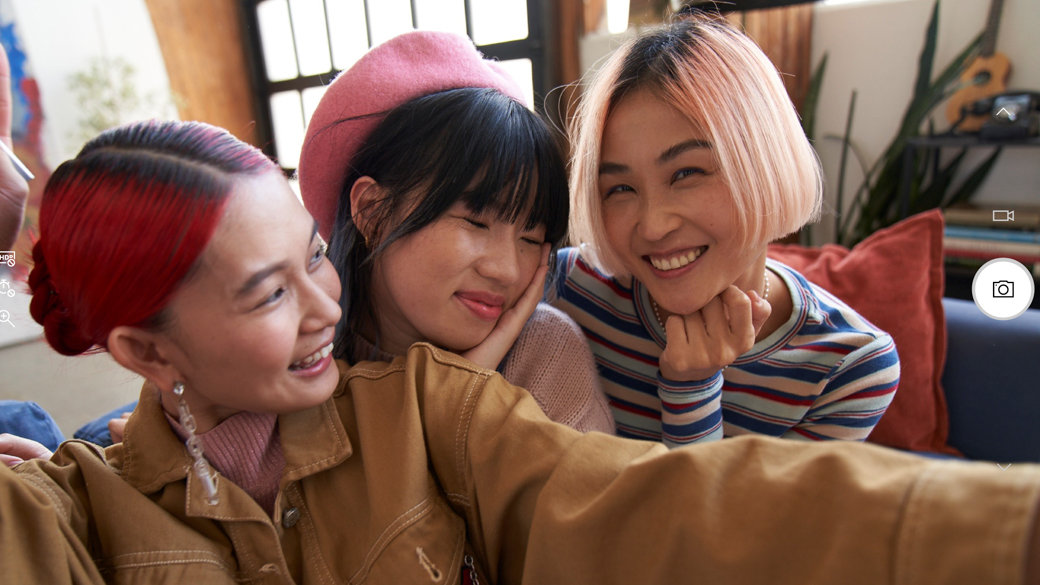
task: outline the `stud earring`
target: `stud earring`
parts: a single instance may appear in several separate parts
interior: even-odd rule
[[[209,505],[215,505],[219,503],[219,499],[217,495],[216,478],[211,466],[205,458],[201,441],[195,433],[197,427],[194,417],[190,412],[183,397],[184,391],[184,384],[178,381],[174,383],[173,392],[178,399],[179,421],[182,427],[189,434],[185,442],[187,448],[194,461],[193,468],[201,483],[206,496],[206,500]]]

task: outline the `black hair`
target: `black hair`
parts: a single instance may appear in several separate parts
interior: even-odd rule
[[[617,79],[619,80],[610,98],[611,109],[627,95],[647,85],[658,90],[662,88],[656,86],[663,80],[675,81],[681,78],[680,70],[692,57],[696,45],[699,41],[698,35],[701,25],[697,18],[678,18],[693,13],[684,9],[670,26],[661,28],[641,36],[634,42],[623,60]]]
[[[490,213],[511,224],[522,220],[525,230],[543,225],[554,254],[566,237],[569,208],[566,167],[557,137],[540,117],[515,100],[492,88],[464,88],[443,91],[415,98],[389,111],[351,161],[331,236],[329,256],[339,272],[343,288],[341,299],[344,317],[338,328],[335,355],[352,361],[354,352],[354,333],[366,319],[376,322],[370,299],[372,261],[392,243],[429,225],[460,200],[475,214]],[[353,222],[349,194],[355,182],[364,175],[373,178],[386,194],[366,209],[366,222],[380,231],[372,236],[373,250]],[[408,209],[412,209],[398,224],[393,221]]]

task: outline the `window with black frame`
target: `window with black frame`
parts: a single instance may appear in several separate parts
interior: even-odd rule
[[[258,135],[262,147],[289,172],[296,167],[306,123],[328,84],[338,72],[348,68],[370,48],[398,34],[414,29],[449,31],[468,35],[485,55],[499,60],[527,90],[530,103],[536,103],[535,96],[542,96],[549,83],[546,62],[547,38],[540,0],[243,0],[242,10],[257,99]]]

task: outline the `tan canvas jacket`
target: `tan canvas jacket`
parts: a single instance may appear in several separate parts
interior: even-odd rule
[[[913,584],[952,583],[1021,584],[1030,519],[1040,494],[1040,471],[1036,467],[941,463],[859,443],[813,444],[748,437],[668,451],[660,445],[579,432],[548,421],[528,394],[491,372],[423,344],[392,364],[341,365],[342,381],[333,398],[320,407],[278,418],[286,465],[273,521],[238,487],[219,477],[219,504],[207,505],[194,474],[185,479],[191,460],[165,420],[153,390],[145,390],[122,443],[103,452],[84,443],[66,443],[50,462],[31,462],[0,473],[0,573],[5,583],[296,583],[457,584],[470,555],[481,583],[628,583]]]

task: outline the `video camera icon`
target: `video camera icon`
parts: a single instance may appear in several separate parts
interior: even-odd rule
[[[998,210],[994,209],[992,212],[992,222],[1015,222],[1015,210]]]

